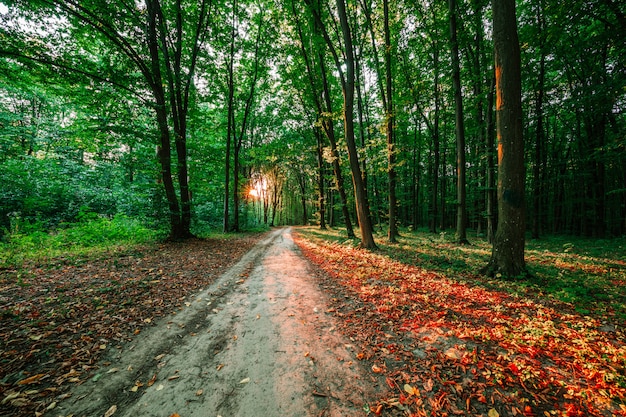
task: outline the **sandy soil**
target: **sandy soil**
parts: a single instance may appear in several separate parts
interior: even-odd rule
[[[365,416],[364,406],[377,395],[373,393],[380,389],[375,380],[356,358],[355,347],[337,331],[334,319],[327,311],[326,298],[317,285],[314,271],[299,253],[290,235],[290,229],[278,229],[257,245],[208,289],[189,299],[185,308],[137,336],[133,343],[110,353],[100,370],[92,379],[76,388],[69,399],[61,403],[55,411],[56,415],[79,417],[109,416],[162,416],[201,417],[336,416]]]

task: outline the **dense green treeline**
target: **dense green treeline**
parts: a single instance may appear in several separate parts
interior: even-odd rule
[[[78,220],[80,213],[91,212],[108,217],[124,214],[168,230],[176,238],[207,229],[239,230],[260,225],[313,223],[343,227],[366,238],[363,222],[369,220],[373,231],[386,230],[391,241],[396,226],[428,228],[432,233],[456,228],[457,236],[466,236],[465,227],[494,238],[497,224],[498,142],[496,127],[499,94],[494,66],[494,30],[491,4],[485,0],[439,2],[284,0],[152,0],[138,1],[10,0],[0,6],[0,223],[6,232],[20,222],[39,223],[51,229]],[[626,6],[613,0],[560,2],[549,0],[518,1],[516,13],[521,62],[521,94],[525,195],[517,199],[525,209],[525,228],[535,237],[556,233],[601,237],[622,236],[626,231]]]

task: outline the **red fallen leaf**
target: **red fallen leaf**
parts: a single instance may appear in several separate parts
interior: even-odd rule
[[[517,375],[519,374],[519,370],[515,363],[510,363],[508,367],[515,375]]]

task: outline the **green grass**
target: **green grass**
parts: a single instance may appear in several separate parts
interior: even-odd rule
[[[521,295],[536,297],[546,301],[554,300],[567,303],[579,313],[600,315],[612,322],[626,322],[626,239],[587,239],[575,237],[547,237],[537,240],[527,239],[525,257],[529,276],[510,281],[492,279],[478,275],[478,271],[487,263],[491,254],[491,246],[484,238],[470,237],[471,245],[457,245],[454,241],[454,231],[433,234],[424,230],[414,231],[402,230],[398,244],[389,244],[384,234],[378,234],[375,239],[381,252],[395,260],[444,274],[453,279]],[[304,235],[352,246],[358,246],[359,240],[350,240],[343,229],[331,229],[324,231],[314,228],[299,229]]]
[[[160,233],[146,227],[138,221],[125,216],[117,216],[112,219],[97,217],[83,218],[79,223],[72,224],[52,231],[45,231],[40,224],[28,224],[24,223],[13,225],[12,229],[4,241],[0,242],[0,268],[11,269],[19,269],[24,263],[33,262],[40,264],[55,258],[75,259],[90,258],[101,254],[120,251],[134,246],[152,243],[161,237]]]

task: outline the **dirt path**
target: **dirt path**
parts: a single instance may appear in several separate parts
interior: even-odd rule
[[[74,390],[72,397],[59,405],[54,413],[73,417],[116,416],[170,416],[176,413],[182,417],[201,416],[205,417],[332,416],[364,416],[363,406],[377,385],[357,360],[353,346],[336,331],[333,317],[326,313],[325,296],[320,292],[310,267],[299,253],[290,235],[290,229],[278,229],[256,246],[209,288],[199,294],[183,309],[137,337],[132,344],[112,353],[94,377]]]

